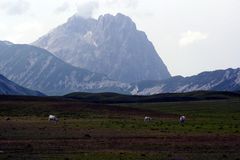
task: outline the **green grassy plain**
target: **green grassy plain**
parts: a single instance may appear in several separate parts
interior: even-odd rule
[[[88,103],[75,100],[59,100],[55,99],[39,100],[37,98],[33,100],[20,99],[14,100],[0,100],[0,159],[57,159],[68,160],[72,159],[89,160],[177,160],[240,160],[240,98],[235,98],[231,99],[177,102],[140,103],[100,104]],[[60,120],[58,124],[50,123],[47,119],[49,114],[53,114],[58,116]],[[188,119],[183,126],[178,123],[178,116],[185,115]],[[144,116],[150,116],[154,119],[147,123],[143,121]]]

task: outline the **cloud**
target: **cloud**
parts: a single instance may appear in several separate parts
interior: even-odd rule
[[[135,9],[137,8],[139,4],[139,0],[123,0],[125,1],[121,0],[102,0],[101,3],[102,1],[103,5],[109,8],[113,8],[117,9],[121,8],[128,9]]]
[[[64,2],[63,4],[55,9],[55,12],[58,13],[64,12],[69,10],[70,8],[70,6],[68,2]]]
[[[13,0],[9,1],[10,0],[6,1],[5,1],[0,4],[0,9],[6,12],[7,14],[12,15],[19,15],[23,14],[29,10],[30,6],[30,5],[27,1],[21,0]]]
[[[132,8],[137,8],[138,4],[139,4],[139,0],[124,0],[126,1],[120,0],[105,0],[104,3],[108,6],[113,7],[117,7]]]
[[[185,47],[198,42],[202,40],[204,40],[208,38],[208,34],[200,32],[188,31],[186,33],[185,31],[182,35],[180,40],[179,41],[179,46],[181,47]]]
[[[0,32],[3,31],[7,30],[7,26],[4,24],[0,24]]]
[[[95,1],[90,1],[88,2],[87,2],[83,4],[77,6],[77,13],[78,15],[83,17],[85,18],[89,18],[93,16],[94,11],[96,11],[99,7],[99,3]]]
[[[128,0],[126,4],[126,7],[131,8],[137,8],[137,7],[139,3],[139,1],[137,0]]]

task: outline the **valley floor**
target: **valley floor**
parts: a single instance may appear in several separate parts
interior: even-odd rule
[[[28,100],[6,100],[0,99],[0,159],[59,159],[68,160],[72,159],[91,160],[147,160],[151,159],[156,160],[203,160],[217,160],[221,159],[226,160],[240,160],[240,99],[208,101],[151,103],[131,104],[113,104],[115,105],[83,103],[75,100],[40,99]],[[60,120],[57,124],[48,122],[48,114],[53,114],[58,116]],[[178,117],[183,114],[187,117],[187,121],[183,127],[178,122]],[[149,122],[143,122],[144,116],[150,116],[154,119]]]

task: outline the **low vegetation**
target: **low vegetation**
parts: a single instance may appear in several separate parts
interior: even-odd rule
[[[144,103],[132,103],[110,104],[82,102],[81,100],[56,97],[47,97],[43,98],[31,97],[16,97],[0,98],[0,159],[57,159],[68,160],[72,159],[91,160],[147,160],[151,159],[156,160],[203,160],[201,159],[210,160],[240,160],[240,99],[238,98],[229,96],[227,99],[215,100],[187,101]],[[60,120],[57,124],[48,121],[48,114],[56,115]],[[184,125],[179,124],[178,119],[180,115],[185,115],[187,119]],[[144,122],[144,116],[149,116],[153,119],[148,122]]]

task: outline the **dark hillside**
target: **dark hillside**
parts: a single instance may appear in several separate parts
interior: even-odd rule
[[[178,93],[170,93],[160,94],[148,96],[138,96],[124,95],[113,93],[71,93],[63,97],[68,98],[75,99],[86,102],[103,103],[133,103],[154,102],[168,102],[187,101],[191,101],[212,100],[218,100],[225,99],[240,98],[240,93],[238,92],[227,92],[207,91],[196,91],[198,92]]]

